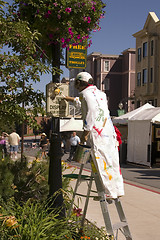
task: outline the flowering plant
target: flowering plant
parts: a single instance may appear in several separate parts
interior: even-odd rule
[[[46,0],[42,1],[38,0],[23,0],[25,1],[15,0],[16,4],[18,4],[18,10],[13,11],[13,15],[17,18],[23,19],[28,21],[33,28],[38,30],[42,35],[43,47],[45,49],[51,45],[55,45],[59,42],[62,48],[68,48],[69,43],[76,44],[88,40],[92,31],[100,30],[99,24],[99,20],[104,17],[104,5],[102,1],[98,0],[67,0]],[[88,41],[88,45],[89,47],[92,41]]]

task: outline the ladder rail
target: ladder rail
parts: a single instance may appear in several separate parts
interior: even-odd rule
[[[68,216],[70,216],[74,201],[76,195],[78,195],[86,197],[84,208],[80,223],[81,225],[81,231],[83,228],[89,202],[90,194],[92,191],[92,183],[94,179],[98,195],[98,198],[102,212],[104,220],[106,231],[107,229],[107,234],[113,238],[111,239],[118,240],[118,232],[121,231],[124,236],[125,236],[126,240],[133,240],[131,235],[126,217],[120,200],[119,198],[113,199],[107,199],[106,196],[104,186],[100,176],[98,172],[95,171],[95,167],[93,170],[93,164],[92,166],[92,170],[90,178],[86,179],[85,180],[89,181],[88,186],[87,193],[86,195],[80,194],[77,193],[77,191],[78,187],[81,182],[81,177],[84,166],[84,164],[81,164],[81,165],[77,180],[74,190],[73,195],[68,213]],[[108,205],[112,203],[114,203],[120,220],[120,222],[113,224],[110,216],[109,211]]]
[[[70,208],[69,208],[67,216],[69,217],[71,214],[72,209],[73,207],[74,201],[78,187],[81,181],[82,169],[83,171],[84,164],[81,164],[80,171],[79,169],[78,179],[77,179],[73,194],[70,206]]]
[[[90,194],[93,180],[93,174],[91,173],[90,181],[89,181],[87,193],[86,198],[85,204],[82,217],[81,220],[81,228],[83,228],[86,215],[89,201]]]

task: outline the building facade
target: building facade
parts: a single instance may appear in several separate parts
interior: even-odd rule
[[[160,85],[160,22],[158,18],[154,12],[149,12],[147,19],[144,25],[143,29],[133,35],[136,39],[136,73],[135,96],[135,106],[136,108],[148,102],[149,103],[156,107],[156,106],[160,106],[160,93],[159,89]]]
[[[117,111],[119,108],[119,104],[121,103],[123,104],[123,108],[126,112],[130,111],[134,109],[134,104],[133,100],[135,84],[135,49],[129,49],[123,51],[121,55],[112,55],[102,54],[98,52],[93,52],[87,56],[87,64],[86,71],[90,73],[93,77],[95,85],[101,90],[106,93],[108,100],[108,105],[112,116],[117,116],[118,112]],[[76,70],[78,69],[70,69],[70,78],[75,77],[79,71],[82,71],[82,69]]]

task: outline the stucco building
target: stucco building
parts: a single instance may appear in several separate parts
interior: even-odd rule
[[[136,38],[136,75],[135,96],[135,106],[136,108],[148,102],[154,106],[160,106],[160,21],[154,12],[149,12],[147,19],[142,30],[139,31],[132,35]]]
[[[108,105],[112,116],[117,116],[117,111],[119,108],[119,104],[123,102],[123,107],[126,112],[130,111],[134,109],[134,102],[135,76],[135,49],[131,48],[123,51],[121,55],[110,55],[104,54],[97,52],[90,53],[87,57],[87,64],[86,71],[90,73],[93,76],[95,85],[101,90],[106,93],[108,100]],[[75,77],[80,70],[74,69],[70,69],[70,78]]]

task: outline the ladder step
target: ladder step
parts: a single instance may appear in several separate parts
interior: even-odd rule
[[[69,178],[78,179],[79,174],[64,174],[63,177]],[[89,180],[92,178],[90,176],[86,175],[81,175],[81,180]]]
[[[87,197],[87,196],[88,195],[77,193],[74,194],[82,197]],[[89,195],[88,197],[91,198],[93,198],[94,201],[95,196]]]
[[[126,226],[128,226],[128,223],[126,222],[120,222],[113,224],[113,230],[117,230]]]

